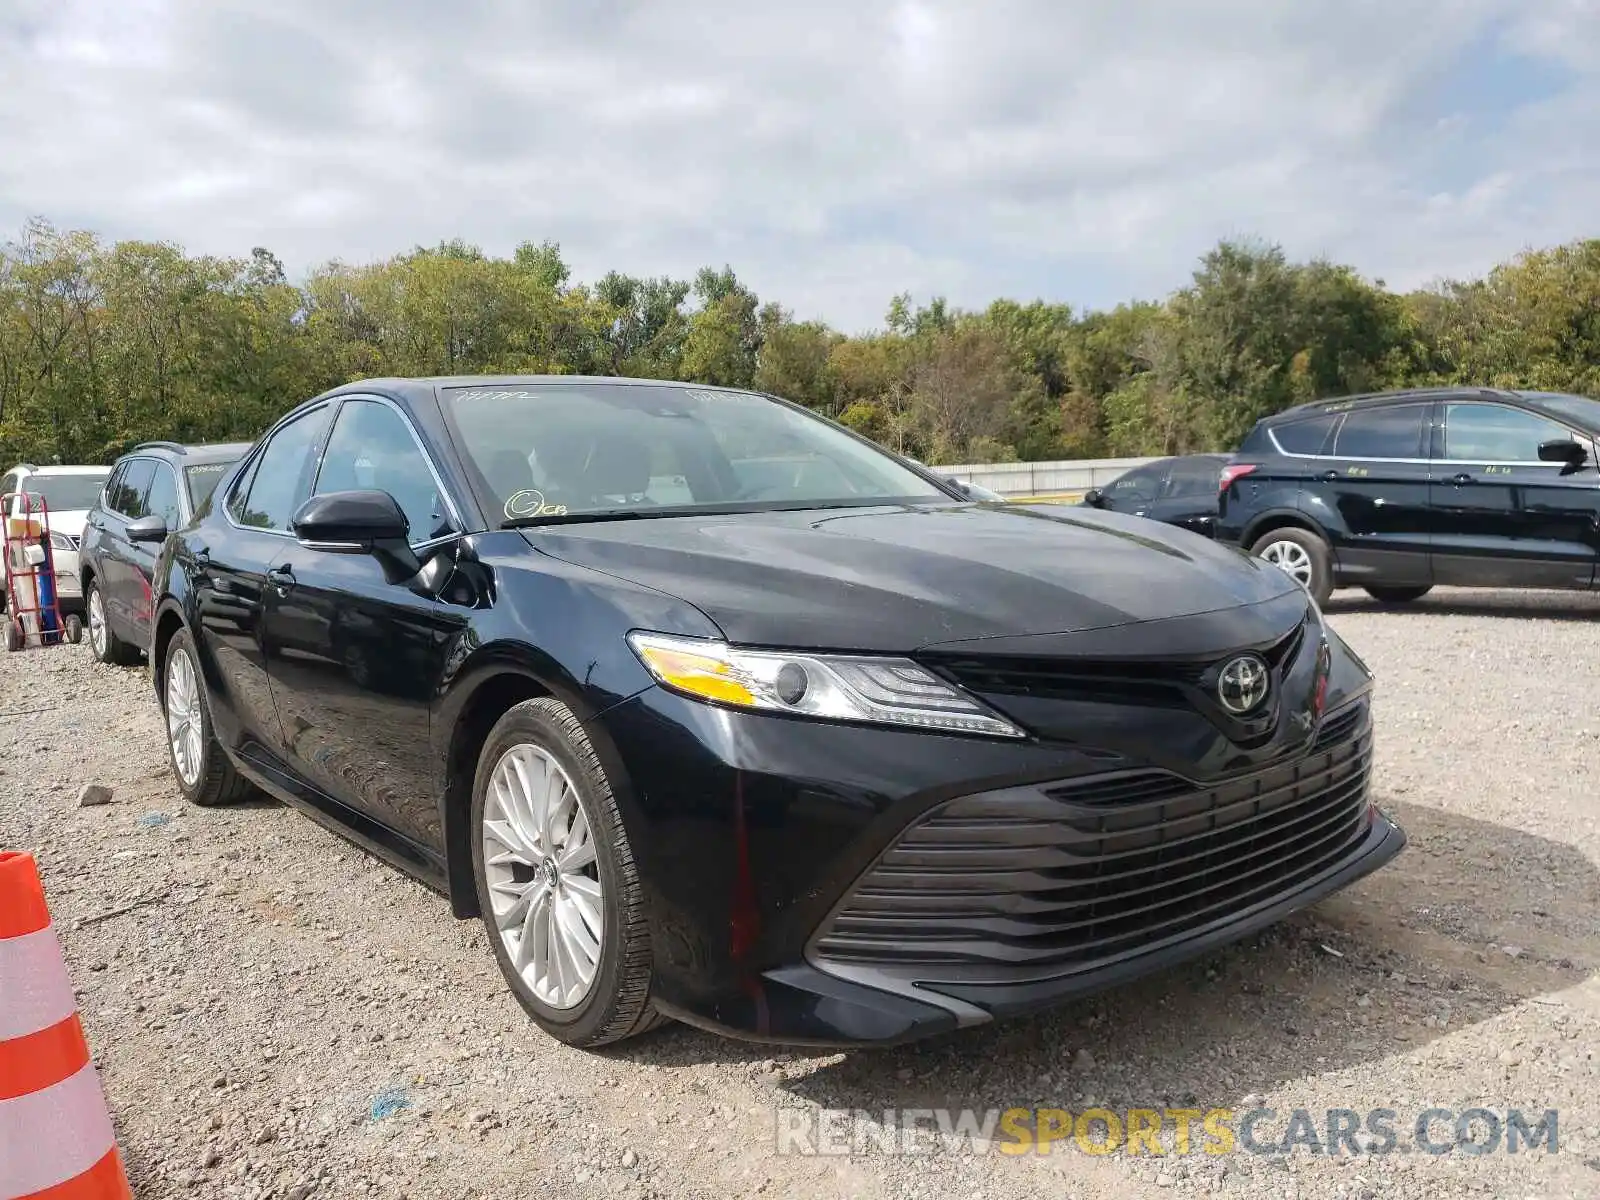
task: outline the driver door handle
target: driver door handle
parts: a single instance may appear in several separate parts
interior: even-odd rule
[[[279,597],[287,596],[295,585],[294,573],[291,565],[283,564],[270,569],[267,574],[270,582],[274,590]]]
[[[1450,483],[1458,487],[1472,483],[1475,479],[1470,473],[1462,472],[1451,477]]]

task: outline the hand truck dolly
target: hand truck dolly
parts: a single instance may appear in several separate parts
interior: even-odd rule
[[[4,624],[4,641],[7,652],[80,642],[84,627],[76,613],[63,619],[58,602],[53,552],[49,532],[48,505],[43,496],[24,491],[0,495],[0,547],[3,557],[7,607],[0,619]]]

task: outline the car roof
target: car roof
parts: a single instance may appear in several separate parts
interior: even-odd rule
[[[1445,399],[1489,399],[1508,400],[1534,406],[1535,402],[1520,392],[1504,389],[1468,386],[1439,386],[1410,388],[1328,397],[1294,406],[1263,418],[1262,422],[1271,425],[1324,415],[1380,406],[1393,402]]]
[[[164,457],[175,460],[181,458],[187,466],[219,462],[230,462],[242,457],[253,446],[253,442],[186,444],[168,441],[151,441],[138,444],[121,457],[142,456]]]
[[[413,377],[375,377],[341,385],[326,392],[322,396],[333,396],[355,392],[374,391],[415,395],[431,393],[436,389],[466,387],[504,387],[508,386],[594,384],[646,387],[677,387],[742,394],[762,394],[757,389],[728,387],[677,380],[615,376],[548,374],[524,374],[520,375],[468,375]]]

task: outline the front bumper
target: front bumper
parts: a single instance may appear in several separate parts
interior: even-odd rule
[[[1094,736],[1087,746],[1062,729],[1020,742],[842,725],[721,709],[651,688],[597,716],[589,727],[621,805],[643,888],[655,959],[654,998],[661,1011],[689,1024],[752,1040],[799,1045],[891,1044],[1051,1005],[1155,971],[1250,934],[1374,871],[1405,847],[1403,831],[1369,804],[1370,728],[1368,672],[1335,639],[1321,721],[1297,725],[1315,647],[1286,666],[1282,733],[1248,751],[1175,701],[1106,704],[1097,723],[1087,703],[1069,709]],[[1081,824],[1097,815],[1084,792],[1130,776],[1167,779],[1166,789],[1120,798],[1112,825],[1142,807],[1151,820],[1096,831]],[[1140,878],[1093,901],[1113,908],[1070,911],[1060,898],[1113,860]],[[901,869],[903,888],[884,887],[884,866]]]
[[[1134,954],[1071,974],[993,989],[993,995],[968,1004],[946,994],[906,987],[901,979],[876,975],[868,968],[847,978],[809,962],[764,972],[755,988],[708,1006],[690,1008],[665,1002],[659,1005],[667,1014],[690,1025],[745,1040],[833,1048],[867,1045],[892,1046],[998,1019],[1025,1015],[1122,985],[1204,955],[1245,938],[1333,895],[1392,861],[1408,844],[1402,828],[1377,810],[1368,833],[1354,849],[1313,881],[1243,912],[1233,914],[1154,950]]]

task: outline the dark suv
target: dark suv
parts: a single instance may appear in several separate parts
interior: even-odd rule
[[[81,547],[81,571],[91,646],[100,662],[131,664],[148,643],[151,602],[150,577],[155,558],[168,532],[185,527],[202,508],[225,471],[250,448],[250,443],[185,446],[174,442],[154,441],[141,444],[116,461],[103,493],[86,520]]]
[[[1395,391],[1319,401],[1259,421],[1221,475],[1217,537],[1276,563],[1302,582],[1320,603],[1338,586],[1360,586],[1386,604],[1413,601],[1436,585],[1581,589],[1593,588],[1600,551],[1600,472],[1596,468],[1596,435],[1600,428],[1600,400],[1558,393],[1462,388]]]
[[[1082,506],[1142,516],[1210,536],[1213,532],[1218,508],[1218,488],[1221,471],[1229,460],[1227,454],[1197,454],[1159,459],[1132,469],[1112,480],[1103,488],[1091,488],[1083,495]]]

